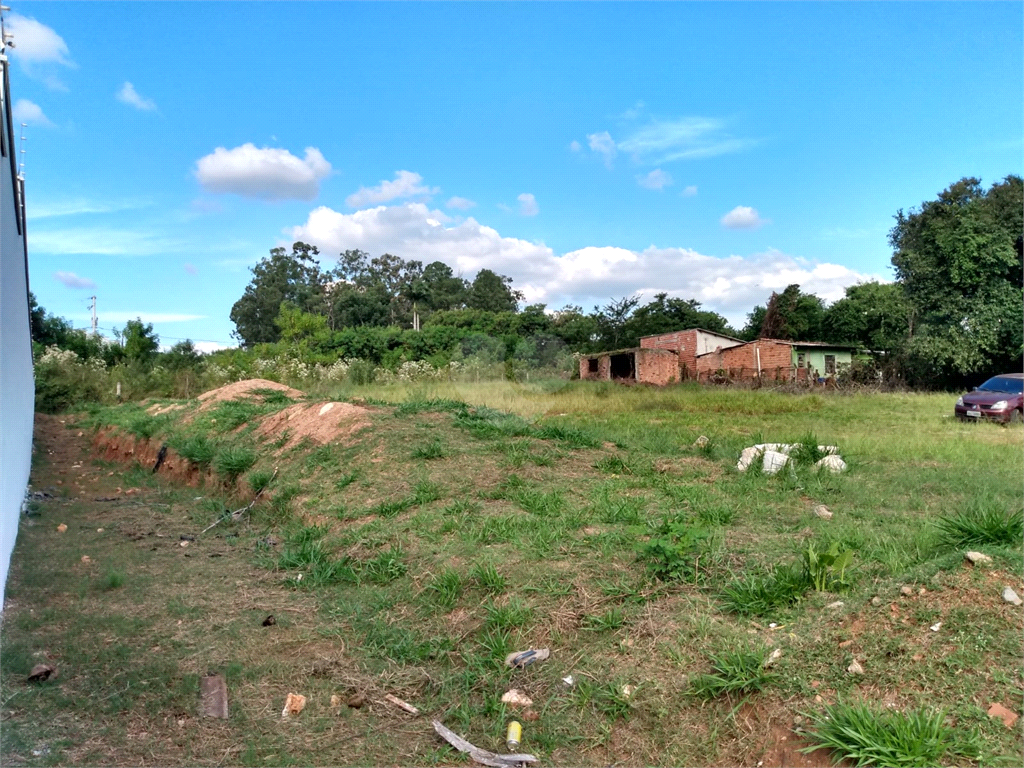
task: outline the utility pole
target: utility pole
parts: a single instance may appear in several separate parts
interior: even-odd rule
[[[98,334],[97,304],[97,296],[92,296],[91,313],[92,313],[91,322],[92,334],[95,338]]]

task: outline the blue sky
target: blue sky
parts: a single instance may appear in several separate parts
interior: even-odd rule
[[[916,206],[962,176],[979,176],[986,185],[1022,169],[1024,93],[1024,7],[1020,3],[618,4],[47,3],[10,1],[14,104],[25,127],[31,282],[40,304],[85,326],[89,296],[97,294],[101,327],[110,328],[141,314],[169,344],[180,337],[231,344],[229,310],[249,280],[248,268],[275,247],[300,239],[319,245],[327,266],[346,247],[447,263],[469,279],[483,266],[511,276],[531,301],[591,307],[612,297],[660,291],[700,301],[741,326],[747,311],[793,281],[831,301],[858,280],[892,278],[886,236],[896,209]]]

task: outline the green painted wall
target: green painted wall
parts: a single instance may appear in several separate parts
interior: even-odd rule
[[[835,355],[837,367],[850,365],[852,361],[852,351],[847,349],[835,349],[824,347],[809,347],[805,348],[793,347],[792,352],[792,362],[793,366],[798,366],[799,355],[804,354],[804,367],[816,370],[818,376],[825,376],[825,355]]]

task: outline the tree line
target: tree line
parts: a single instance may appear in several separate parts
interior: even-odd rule
[[[290,250],[276,247],[252,269],[252,279],[229,313],[244,354],[262,357],[288,356],[326,365],[342,357],[393,369],[405,362],[425,360],[436,366],[475,356],[494,361],[518,359],[535,366],[565,366],[567,353],[587,353],[637,346],[642,336],[695,327],[747,340],[773,338],[854,345],[865,352],[879,370],[914,386],[961,386],[1002,371],[1021,370],[1024,341],[1024,184],[1013,174],[985,189],[978,178],[962,178],[916,209],[898,211],[889,236],[896,279],[893,283],[872,282],[847,287],[844,297],[830,304],[795,284],[771,295],[765,305],[753,307],[743,328],[732,328],[724,317],[693,300],[657,294],[648,302],[625,296],[589,311],[570,305],[551,312],[544,304],[525,305],[511,278],[483,268],[468,282],[439,260],[428,264],[386,253],[375,257],[356,249],[342,252],[333,268],[324,268],[317,247],[297,241]],[[196,364],[201,358],[189,341],[161,354],[152,326],[134,320],[123,329],[116,344],[104,344],[33,305],[32,331],[36,345],[74,349],[82,358],[101,357],[107,365],[160,363],[172,369]],[[225,350],[212,358],[235,354]]]

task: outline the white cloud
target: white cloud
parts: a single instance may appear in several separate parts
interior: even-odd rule
[[[757,229],[768,221],[760,217],[757,210],[751,207],[743,206],[737,206],[722,217],[720,221],[723,227],[734,229]]]
[[[101,311],[100,316],[101,324],[111,323],[120,324],[139,318],[143,323],[166,323],[187,322],[206,318],[206,316],[190,314],[160,313],[141,311]]]
[[[685,197],[692,197],[697,195],[698,191],[698,187],[692,185],[684,188],[680,194]]]
[[[28,229],[29,252],[63,255],[79,255],[83,254],[136,256],[151,255],[177,250],[184,246],[180,242],[148,232],[102,227],[81,227],[50,230]]]
[[[635,119],[641,115],[646,105],[643,101],[637,101],[633,107],[626,110],[620,115],[621,118],[627,120],[631,120]]]
[[[649,174],[636,176],[639,186],[649,189],[656,190],[661,190],[673,183],[671,175],[659,168],[652,171]]]
[[[132,83],[126,81],[120,90],[116,95],[117,100],[130,105],[140,110],[147,111],[156,109],[156,103],[151,99],[142,97],[136,90]]]
[[[45,200],[37,203],[29,192],[27,211],[27,219],[32,220],[87,214],[100,214],[139,209],[149,206],[151,202],[142,200],[133,201],[129,200],[121,201],[99,201],[82,198],[61,198]]]
[[[316,148],[306,147],[304,160],[283,149],[258,148],[250,142],[230,150],[219,146],[213,153],[198,159],[195,174],[201,185],[208,191],[218,193],[233,193],[241,196],[270,200],[296,199],[311,200],[318,194],[320,181],[331,173],[331,165]]]
[[[570,151],[575,153],[581,151],[582,147],[580,143],[576,140],[573,140],[569,145]]]
[[[209,341],[197,341],[193,343],[196,350],[204,354],[208,354],[217,350],[234,348],[234,345],[222,344],[224,343]]]
[[[67,287],[75,289],[88,289],[95,288],[96,284],[93,280],[79,276],[72,272],[58,271],[54,273],[54,278],[63,284]]]
[[[423,178],[417,173],[401,170],[396,172],[394,180],[383,180],[378,186],[370,188],[362,187],[346,199],[346,204],[352,207],[359,207],[387,202],[396,199],[415,197],[428,198],[440,191],[422,185]]]
[[[10,52],[13,56],[26,63],[37,62],[53,62],[70,67],[75,67],[74,62],[70,60],[68,47],[62,37],[51,28],[31,18],[11,13],[5,25],[12,35],[15,46]]]
[[[42,108],[38,105],[26,99],[18,99],[13,106],[13,116],[16,122],[22,122],[30,124],[37,124],[51,126],[52,122],[44,115]]]
[[[671,121],[656,121],[636,131],[616,146],[621,151],[633,155],[637,161],[653,164],[660,164],[677,160],[710,157],[746,149],[754,144],[752,140],[735,138],[726,133],[724,122],[718,119],[698,117],[687,117]]]
[[[527,193],[522,193],[517,198],[520,204],[519,213],[524,216],[536,216],[539,212],[539,207],[533,194]]]
[[[448,227],[442,223],[444,215],[419,202],[389,207],[382,206],[346,214],[322,206],[312,211],[303,225],[286,230],[287,243],[299,240],[317,245],[325,255],[356,248],[374,254],[388,252],[427,263],[438,259],[469,278],[483,267],[511,276],[530,302],[544,302],[555,308],[570,303],[588,306],[607,303],[609,298],[637,294],[648,298],[659,292],[700,301],[706,308],[723,313],[732,323],[742,325],[753,306],[764,303],[772,293],[794,282],[830,302],[842,297],[846,286],[881,276],[860,273],[838,264],[819,262],[770,250],[745,256],[707,256],[687,248],[657,248],[653,246],[637,251],[611,246],[590,246],[559,255],[546,245],[506,236],[470,217]]]
[[[455,196],[453,196],[445,203],[446,207],[461,210],[467,210],[476,206],[475,202],[466,198]]]
[[[588,143],[591,150],[603,156],[606,167],[611,168],[613,160],[617,152],[615,143],[610,134],[606,131],[587,135]]]

